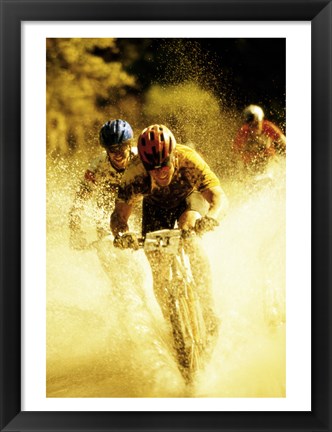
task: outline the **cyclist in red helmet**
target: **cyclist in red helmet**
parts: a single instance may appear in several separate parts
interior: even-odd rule
[[[142,131],[138,139],[138,156],[131,160],[122,179],[114,212],[111,217],[111,228],[114,235],[128,231],[128,222],[133,206],[137,200],[143,198],[143,213],[142,232],[144,236],[147,232],[165,228],[173,228],[176,220],[180,228],[187,229],[199,226],[217,224],[218,217],[227,202],[218,178],[211,170],[207,164],[195,150],[184,145],[177,144],[174,135],[165,125],[152,125]]]
[[[196,228],[197,232],[212,229],[219,224],[218,219],[227,207],[227,199],[222,189],[218,178],[196,151],[189,147],[177,143],[173,134],[166,126],[157,124],[148,127],[142,131],[138,139],[138,155],[131,160],[122,179],[114,210],[111,216],[111,228],[114,236],[129,231],[128,223],[133,207],[137,201],[143,198],[142,234],[162,229],[172,229],[177,221],[178,228],[185,229]],[[200,280],[201,291],[200,296],[205,307],[206,318],[211,324],[211,328],[216,328],[216,321],[213,309],[210,275],[208,270],[209,264],[202,250],[198,246],[193,253],[194,269],[196,269],[196,279]],[[163,272],[153,256],[148,257],[152,269],[155,295],[162,309],[165,299],[162,287],[163,277]]]
[[[84,207],[84,203],[93,196],[96,198],[96,203],[100,213],[96,219],[98,239],[108,234],[108,222],[109,214],[112,210],[120,181],[126,167],[129,161],[137,151],[137,147],[132,147],[133,133],[132,129],[128,122],[120,119],[114,119],[106,122],[101,128],[99,134],[99,141],[103,151],[95,158],[90,163],[81,180],[69,213],[70,243],[74,249],[84,249],[87,245],[87,241],[84,233],[82,229],[81,217]]]

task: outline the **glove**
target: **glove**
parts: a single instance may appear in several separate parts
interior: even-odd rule
[[[122,249],[131,249],[138,250],[140,246],[139,241],[135,233],[121,233],[123,234],[118,234],[114,239],[113,243],[115,247]]]
[[[215,227],[219,226],[219,222],[215,219],[211,217],[207,216],[205,216],[197,220],[196,221],[195,226],[195,230],[198,234],[202,234],[209,231],[213,230]]]
[[[82,250],[87,248],[88,243],[83,234],[82,231],[71,231],[70,236],[70,247],[76,250]]]

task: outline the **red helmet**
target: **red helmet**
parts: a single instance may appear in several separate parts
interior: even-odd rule
[[[164,125],[155,124],[148,127],[143,130],[138,139],[138,152],[143,164],[147,170],[151,170],[169,165],[171,161],[171,155],[176,145],[176,141],[171,131]]]

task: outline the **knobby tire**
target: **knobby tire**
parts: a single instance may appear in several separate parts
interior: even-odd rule
[[[186,382],[191,382],[196,372],[203,368],[204,362],[204,352],[206,344],[206,330],[199,300],[194,291],[195,287],[193,283],[187,283],[182,280],[177,282],[179,285],[175,291],[179,295],[173,295],[171,301],[171,307],[170,320],[172,325],[174,342],[174,346],[181,372]]]

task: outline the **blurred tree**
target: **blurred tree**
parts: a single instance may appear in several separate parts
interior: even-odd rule
[[[94,150],[98,143],[98,134],[101,124],[109,118],[125,118],[132,124],[136,136],[147,124],[159,121],[171,125],[181,142],[198,141],[204,129],[204,141],[212,144],[212,131],[220,130],[222,136],[218,151],[225,157],[242,109],[249,103],[256,103],[262,106],[268,118],[275,122],[285,130],[285,39],[260,39],[206,38],[196,39],[152,38],[49,38],[47,42],[47,134],[48,150],[54,154],[65,154],[75,149]]]
[[[47,87],[46,91],[47,113],[47,149],[53,154],[64,154],[75,148],[80,148],[86,143],[95,144],[97,139],[99,127],[107,118],[120,116],[116,106],[117,100],[125,95],[128,88],[135,88],[136,84],[135,77],[124,70],[122,64],[118,59],[119,50],[116,39],[104,38],[48,38],[46,44]]]

